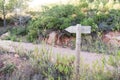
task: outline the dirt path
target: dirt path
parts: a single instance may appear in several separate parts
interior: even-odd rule
[[[44,46],[45,49],[53,50],[51,51],[55,54],[53,55],[59,54],[68,56],[73,55],[75,55],[75,50],[72,50],[67,48],[53,47],[49,46],[49,45],[39,45],[41,44],[37,45],[30,43],[16,42],[4,40],[0,40],[0,48],[4,49],[10,52],[14,52],[18,49],[25,50],[33,50],[37,47],[40,49],[44,47],[42,46]],[[81,56],[84,61],[84,62],[89,64],[94,63],[92,62],[99,60],[100,62],[103,56],[107,58],[108,56],[107,55],[97,54],[95,53],[81,52]]]

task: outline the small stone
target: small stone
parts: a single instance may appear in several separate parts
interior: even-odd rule
[[[19,58],[19,55],[17,54],[15,54],[14,57]]]

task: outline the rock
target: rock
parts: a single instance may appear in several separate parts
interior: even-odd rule
[[[10,32],[7,32],[3,34],[0,36],[0,39],[5,39],[9,37],[10,36]]]
[[[108,41],[112,38],[107,37],[109,36],[104,36],[103,38],[103,42],[108,43]]]
[[[71,45],[69,44],[72,39],[70,36],[66,35],[66,33],[57,31],[53,31],[51,32],[50,32],[47,39],[45,39],[45,42],[51,45],[58,45],[64,47],[69,47]]]
[[[48,39],[47,38],[47,43],[53,45],[51,44],[56,44],[57,38],[58,40],[58,36],[57,32],[54,31],[50,33]]]
[[[20,56],[17,54],[15,54],[14,57],[18,58]]]
[[[110,32],[105,34],[104,34],[102,38],[103,42],[106,42],[104,43],[108,44],[118,47],[116,46],[120,46],[120,32]]]

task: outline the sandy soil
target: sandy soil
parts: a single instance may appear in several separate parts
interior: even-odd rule
[[[38,49],[42,49],[43,48],[47,50],[52,51],[53,54],[54,52],[53,56],[59,54],[63,56],[67,56],[65,57],[70,56],[72,55],[75,56],[75,50],[72,50],[68,48],[55,47],[49,46],[51,45],[47,45],[43,44],[45,45],[38,44],[38,45],[30,43],[16,42],[4,40],[0,40],[0,48],[4,49],[10,52],[14,52],[19,49],[25,51],[29,51],[34,50],[37,46]],[[81,52],[81,57],[84,62],[90,64],[96,61],[101,61],[101,60],[103,57],[108,58],[109,56],[101,54],[92,53],[86,52]]]

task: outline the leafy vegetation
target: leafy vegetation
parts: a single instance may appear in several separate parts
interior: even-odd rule
[[[118,7],[114,8],[110,7],[110,5],[114,6],[120,3],[118,1],[118,3],[114,1],[109,2],[103,1],[92,1],[92,3],[88,3],[91,2],[88,0],[86,1],[79,1],[81,2],[77,5],[69,5],[71,4],[63,5],[56,5],[51,7],[47,6],[45,6],[42,8],[42,12],[40,12],[39,16],[36,18],[30,21],[30,24],[28,26],[28,40],[33,41],[34,41],[34,39],[46,29],[64,30],[67,27],[73,25],[79,24],[92,26],[92,33],[97,34],[100,32],[106,32],[114,30],[118,30],[120,29],[119,25],[120,23],[119,18],[120,20],[120,11]]]
[[[21,56],[17,58],[23,61],[21,62],[27,61],[27,63],[21,65],[23,66],[19,70],[17,65],[13,64],[10,60],[9,62],[5,61],[8,59],[4,59],[5,62],[8,62],[3,64],[5,66],[0,69],[0,73],[4,73],[4,75],[8,75],[3,77],[7,77],[8,80],[20,80],[35,80],[33,79],[40,80],[38,79],[44,80],[48,79],[49,80],[74,80],[74,62],[75,58],[72,56],[67,57],[65,56],[58,55],[55,57],[53,53],[50,52],[52,51],[47,50],[44,48],[40,50],[37,48],[35,48],[35,50],[29,53],[30,52],[18,52],[17,54]],[[103,56],[102,59],[101,59],[97,61],[93,61],[93,63],[91,64],[86,64],[84,61],[82,57],[81,56],[80,73],[80,79],[83,80],[114,80],[118,80],[120,75],[119,74],[119,65],[118,61],[120,61],[120,56],[119,52],[113,54],[116,56],[112,56],[112,55],[109,57]],[[28,65],[29,62],[29,67],[27,66],[28,67],[24,69],[25,65]],[[7,53],[4,52],[4,54],[0,54],[1,55],[6,55]],[[8,56],[10,54],[12,53],[8,53]],[[2,49],[1,53],[3,51]],[[25,55],[27,56],[22,56]],[[26,71],[25,73],[23,72]],[[13,52],[12,54],[14,54]],[[26,70],[27,68],[27,72]],[[1,77],[0,79],[2,79]],[[23,70],[25,71],[22,71]],[[32,72],[29,72],[30,71]]]
[[[37,39],[38,39],[39,35],[45,35],[45,31],[50,29],[62,31],[69,26],[73,25],[80,24],[88,26],[88,25],[92,27],[92,33],[89,35],[82,35],[81,51],[82,50],[90,52],[95,52],[100,53],[109,54],[109,57],[103,56],[103,59],[99,60],[95,62],[91,65],[87,64],[84,63],[86,62],[81,62],[80,67],[80,76],[81,80],[119,80],[120,78],[120,72],[119,68],[120,64],[120,54],[119,49],[120,48],[109,45],[104,44],[101,39],[101,34],[105,32],[114,31],[120,31],[120,1],[118,0],[80,0],[79,4],[72,4],[47,6],[43,6],[42,11],[37,13],[37,14],[32,15],[34,16],[31,20],[28,25],[23,26],[15,27],[14,28],[9,30],[10,34],[10,36],[6,37],[6,39],[16,41],[21,41],[21,39],[17,37],[22,37],[22,39],[24,35],[26,37],[28,41],[33,42]],[[17,54],[17,58],[28,63],[28,64],[22,64],[22,70],[19,70],[16,65],[10,62],[6,63],[4,63],[4,67],[0,68],[0,75],[6,75],[3,77],[11,77],[8,79],[13,80],[47,80],[74,80],[74,57],[72,56],[70,57],[58,55],[54,57],[53,53],[46,49],[41,49],[40,51],[37,47],[34,51],[30,51],[24,50],[27,52],[25,52],[19,47],[20,48],[15,48],[16,52],[17,53],[12,53],[12,56],[13,55]],[[10,0],[9,4],[4,6],[10,13],[13,8],[14,7],[21,8],[22,4],[14,6],[20,1],[16,0]],[[11,53],[8,52],[3,50],[1,51],[0,49],[0,55],[11,54]],[[73,48],[75,48],[75,42],[74,40],[70,43],[73,43]],[[26,69],[23,69],[24,65],[27,65],[29,64]],[[0,13],[3,9],[3,5],[0,9]],[[27,74],[23,74],[25,70]],[[1,6],[2,5],[2,1],[0,1]],[[0,31],[1,34],[5,32],[7,31],[2,32]],[[29,72],[26,71],[32,70]],[[12,1],[14,1],[14,5]],[[7,78],[3,78],[5,79],[7,80]],[[0,79],[2,79],[1,76]]]
[[[109,54],[114,52],[114,50],[111,50],[111,48],[102,42],[101,37],[102,35],[99,36],[99,34],[101,34],[105,32],[114,31],[119,31],[120,29],[120,15],[119,4],[120,2],[116,0],[117,1],[110,1],[104,0],[100,1],[88,0],[80,0],[79,4],[70,4],[62,5],[64,4],[59,5],[45,6],[42,7],[42,11],[37,13],[37,14],[32,15],[34,16],[29,22],[29,24],[22,27],[22,26],[17,27],[10,30],[11,35],[7,38],[6,38],[7,40],[20,41],[25,41],[20,39],[22,38],[20,37],[25,36],[24,38],[28,38],[26,39],[31,42],[35,42],[39,37],[41,35],[45,37],[46,37],[46,31],[50,29],[55,30],[61,31],[61,32],[67,27],[73,25],[80,24],[84,25],[88,25],[92,27],[92,31],[90,36],[86,35],[83,35],[82,38],[82,50],[87,51]],[[74,49],[75,45],[75,41],[73,41],[73,46],[72,46]],[[112,6],[114,7],[111,7]],[[19,37],[21,38],[18,38]]]
[[[35,52],[32,52],[35,54],[32,54],[32,57],[30,59],[31,64],[33,67],[36,74],[40,74],[44,77],[43,78],[45,77],[51,80],[67,80],[71,78],[72,76],[73,70],[73,66],[74,58],[73,56],[71,57],[66,58],[68,57],[62,57],[59,55],[58,55],[56,60],[54,55],[53,57],[53,54],[46,50],[44,50],[44,49],[39,52],[39,51],[36,47]]]

